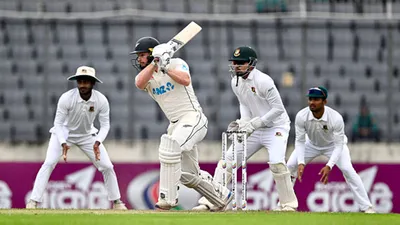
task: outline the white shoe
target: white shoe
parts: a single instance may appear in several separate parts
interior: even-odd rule
[[[116,203],[113,203],[113,209],[116,210],[128,210],[124,203],[121,201],[120,201]]]
[[[367,210],[363,211],[364,213],[369,214],[374,214],[377,212],[372,208],[374,207],[369,207]]]
[[[210,207],[206,205],[201,204],[192,208],[193,211],[210,211]]]
[[[292,212],[296,211],[296,208],[290,207],[291,206],[286,206],[282,208],[281,211]]]
[[[193,208],[192,209],[192,210],[197,211],[210,211],[214,212],[219,211],[225,211],[231,201],[232,201],[233,197],[230,190],[225,187],[225,188],[222,195],[224,196],[225,205],[223,207],[219,207],[215,206],[204,197],[200,198],[199,201],[199,205]]]
[[[155,206],[156,209],[165,210],[169,210],[177,206],[178,204],[178,199],[176,199],[176,203],[171,205],[172,204],[167,203],[167,201],[163,199],[159,199]]]
[[[29,201],[26,205],[26,209],[37,209],[38,202],[37,202],[33,200],[29,200]]]

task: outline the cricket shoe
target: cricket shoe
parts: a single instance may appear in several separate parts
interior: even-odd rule
[[[364,211],[363,212],[367,214],[374,214],[377,212],[372,208],[374,207],[370,207]]]
[[[117,201],[114,201],[113,205],[113,209],[116,210],[127,210],[127,208],[125,204],[120,200],[115,200]]]
[[[175,204],[172,204],[172,205],[168,203],[165,199],[159,199],[155,206],[156,209],[163,210],[169,210],[177,206],[178,204],[178,200],[177,198]]]
[[[208,200],[204,197],[200,198],[198,202],[199,204],[199,205],[193,208],[192,209],[192,210],[197,211],[209,211],[214,212],[221,211],[225,211],[229,205],[233,198],[231,191],[227,188],[225,186],[222,192],[223,199],[225,203],[223,207],[218,207],[214,205]]]
[[[29,201],[26,205],[26,209],[36,209],[39,207],[37,206],[38,204],[39,203],[33,200],[29,200]]]

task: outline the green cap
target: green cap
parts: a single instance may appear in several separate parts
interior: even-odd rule
[[[318,87],[314,87],[309,89],[308,92],[307,97],[322,98],[326,99],[328,96],[328,90],[324,87],[320,86]]]

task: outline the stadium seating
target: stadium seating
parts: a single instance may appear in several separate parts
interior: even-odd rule
[[[0,140],[34,142],[44,138],[53,118],[58,97],[76,84],[65,80],[78,66],[86,64],[94,66],[99,76],[104,82],[96,87],[108,97],[111,107],[111,122],[110,139],[158,138],[168,125],[157,106],[147,94],[135,88],[133,79],[137,71],[131,66],[129,53],[137,39],[143,36],[154,36],[165,42],[186,24],[181,21],[171,21],[157,22],[145,19],[131,21],[127,19],[99,21],[54,21],[33,23],[28,20],[1,19],[0,24],[0,120]],[[302,31],[300,22],[288,19],[233,23],[200,21],[203,31],[177,54],[188,62],[192,75],[193,86],[204,111],[209,119],[208,139],[218,139],[228,123],[238,117],[238,103],[230,87],[230,76],[227,59],[236,46],[245,45],[254,46],[259,56],[258,68],[269,74],[278,86],[293,124],[296,112],[306,104],[301,88]],[[365,98],[384,137],[400,138],[399,109],[395,110],[393,118],[388,118],[386,96],[388,86],[387,73],[387,31],[384,25],[378,22],[323,21],[310,20],[307,30],[306,86],[326,85],[330,91],[329,104],[345,115],[346,130],[350,131],[352,122],[357,115],[361,99]],[[191,0],[159,0],[128,1],[124,0],[79,1],[75,0],[59,1],[44,0],[42,6],[39,0],[25,1],[3,0],[0,4],[0,9],[23,11],[82,12],[104,11],[129,7],[148,10],[160,10],[174,12],[211,13],[251,13],[256,11],[254,0],[239,1],[225,0],[216,6],[211,0],[206,4]],[[356,12],[352,3],[346,2],[332,4],[320,1],[310,5],[310,11]],[[393,105],[399,104],[400,81],[397,66],[393,72]],[[400,57],[400,31],[396,28],[393,33],[393,59],[396,63]],[[281,79],[284,72],[291,72],[294,77],[294,86],[285,86]],[[364,12],[382,12],[382,4],[376,4],[364,9]],[[387,134],[387,121],[393,121],[393,134]],[[288,4],[289,9],[298,11],[297,4]],[[45,82],[47,86],[47,99],[43,99]],[[43,109],[44,103],[48,104],[47,118]],[[399,4],[395,3],[393,9],[400,11]],[[47,119],[48,123],[42,124]]]

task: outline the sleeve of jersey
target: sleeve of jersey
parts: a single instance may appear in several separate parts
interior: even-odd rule
[[[305,164],[305,158],[304,160],[305,150],[305,139],[306,133],[304,119],[300,114],[299,112],[296,116],[295,123],[295,150],[297,154],[297,160],[298,164]]]
[[[100,129],[96,138],[96,141],[98,141],[101,143],[104,141],[108,134],[110,128],[110,124],[109,113],[110,112],[108,100],[106,99],[101,109],[100,110],[99,115]]]
[[[58,102],[57,107],[56,113],[54,121],[54,127],[56,136],[60,144],[66,143],[66,138],[64,133],[63,126],[68,114],[69,98],[69,97],[64,94],[64,95],[61,96]]]
[[[271,108],[271,110],[269,111],[263,116],[261,118],[263,122],[266,126],[272,122],[277,118],[283,113],[285,112],[284,106],[281,99],[277,89],[276,88],[274,84],[266,85],[265,89],[260,89],[264,91],[263,95],[265,94],[265,98],[268,103],[270,104]]]
[[[142,90],[147,92],[149,88],[150,83],[149,81],[144,89],[142,89]],[[138,78],[138,76],[136,76],[135,79],[135,85]]]
[[[325,164],[331,168],[336,164],[342,152],[343,148],[345,135],[344,132],[344,122],[342,117],[338,118],[333,129],[334,141],[334,146],[335,146],[331,156],[327,164]]]
[[[181,59],[177,59],[176,65],[174,65],[173,69],[185,72],[187,72],[189,75],[190,77],[190,72],[188,64],[183,60]]]

